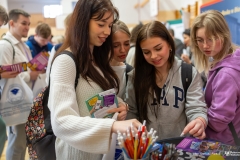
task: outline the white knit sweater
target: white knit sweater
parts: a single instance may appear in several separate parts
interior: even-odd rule
[[[101,159],[103,153],[107,153],[109,149],[111,137],[111,128],[115,120],[109,119],[103,119],[89,118],[90,115],[85,103],[85,99],[86,100],[98,93],[103,91],[96,83],[89,79],[90,84],[80,76],[77,87],[75,92],[74,84],[76,73],[75,64],[71,57],[67,55],[59,55],[54,61],[52,68],[50,78],[51,76],[50,88],[49,101],[48,105],[51,112],[51,119],[52,127],[54,132],[57,137],[55,145],[56,147],[56,155],[58,160],[97,160]]]

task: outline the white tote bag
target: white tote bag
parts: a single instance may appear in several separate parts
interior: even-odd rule
[[[47,85],[46,80],[46,73],[42,74],[39,74],[39,75],[37,79],[34,84],[33,89],[33,94],[34,98],[38,96],[37,95],[42,91],[43,87],[44,89]]]
[[[25,123],[27,120],[28,115],[29,117],[30,110],[32,106],[33,100],[33,92],[23,79],[18,75],[16,78],[4,79],[1,80],[1,88],[3,88],[0,103],[0,113],[3,119],[7,126],[11,126]],[[3,82],[5,81],[6,83]]]

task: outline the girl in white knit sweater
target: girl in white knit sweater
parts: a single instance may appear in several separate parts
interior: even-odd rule
[[[112,49],[111,32],[111,27],[118,17],[118,13],[116,9],[112,4],[110,0],[79,0],[76,5],[72,15],[66,35],[66,38],[61,48],[59,49],[53,62],[50,78],[50,86],[49,101],[48,105],[51,112],[51,120],[53,131],[57,137],[55,145],[57,159],[68,160],[98,160],[102,158],[102,154],[108,152],[112,133],[119,131],[124,132],[132,122],[136,130],[141,123],[135,119],[126,121],[116,121],[112,119],[104,119],[90,118],[90,114],[85,103],[86,100],[102,91],[114,88],[118,89],[119,85],[119,81],[116,75],[110,66],[110,60],[113,55],[109,57],[109,53]],[[80,75],[78,80],[78,84],[75,91],[74,83],[76,74],[75,64],[71,57],[65,54],[56,56],[65,50],[71,51],[76,58]],[[118,120],[125,120],[128,107],[119,99],[119,107],[116,111],[120,112],[118,116]]]

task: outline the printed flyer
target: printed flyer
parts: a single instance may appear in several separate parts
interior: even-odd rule
[[[117,100],[116,94],[114,89],[110,89],[110,90],[105,91],[98,94],[85,101],[92,118],[112,118],[113,114],[110,114],[106,112],[109,110],[115,108],[117,108],[118,101]]]
[[[10,65],[4,65],[0,66],[0,73],[7,71],[13,71],[22,72],[27,71],[27,63],[25,62],[20,62],[22,63],[18,63]]]
[[[36,55],[33,59],[29,61],[27,65],[28,65],[29,68],[33,71],[42,71],[46,67],[48,63],[49,53],[47,52],[40,52],[40,53]]]
[[[177,149],[181,149],[187,152],[195,153],[199,153],[197,154],[208,156],[212,154],[216,154],[220,155],[225,156],[230,152],[238,152],[240,151],[240,147],[239,146],[235,146],[227,145],[217,141],[209,140],[202,140],[190,137],[185,137],[176,147]]]

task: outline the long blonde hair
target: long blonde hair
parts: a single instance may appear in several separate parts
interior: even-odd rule
[[[129,30],[126,24],[123,22],[119,20],[117,22],[113,24],[112,29],[112,35],[118,31],[121,31],[125,33],[130,37],[131,35]]]
[[[230,31],[228,26],[223,15],[218,11],[214,10],[210,10],[203,13],[196,17],[193,23],[191,30],[191,40],[192,46],[195,62],[196,68],[200,68],[204,70],[206,72],[208,72],[210,66],[209,65],[209,61],[208,57],[203,54],[199,48],[197,43],[196,40],[196,34],[197,30],[204,27],[206,33],[205,33],[207,37],[212,38],[214,47],[216,40],[215,38],[219,39],[222,45],[222,48],[220,52],[214,57],[214,61],[212,62],[212,66],[213,66],[220,61],[227,55],[233,53],[233,51],[236,47],[232,44],[231,39]]]

